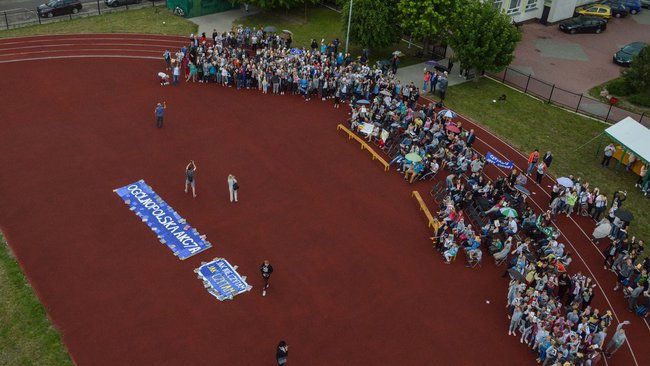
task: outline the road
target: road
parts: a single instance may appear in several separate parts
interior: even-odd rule
[[[22,8],[27,9],[34,10],[38,5],[43,4],[46,0],[2,0],[0,3],[0,11],[4,11],[9,10]]]

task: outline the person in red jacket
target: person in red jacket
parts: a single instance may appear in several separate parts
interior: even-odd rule
[[[530,176],[538,161],[540,156],[539,151],[538,149],[535,149],[530,155],[528,159],[528,164],[527,175]]]

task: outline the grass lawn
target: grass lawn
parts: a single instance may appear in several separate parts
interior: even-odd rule
[[[37,365],[42,366],[51,365],[56,366],[73,364],[63,346],[58,333],[52,326],[45,312],[25,278],[20,267],[13,257],[3,236],[0,233],[0,325],[0,365]]]
[[[650,240],[650,212],[648,202],[634,185],[639,176],[626,172],[622,166],[618,174],[614,174],[613,168],[614,164],[610,164],[610,169],[604,169],[600,167],[601,152],[595,155],[600,138],[587,142],[600,134],[608,125],[577,115],[547,104],[525,95],[490,79],[482,78],[478,83],[470,82],[450,87],[445,101],[451,108],[479,123],[507,141],[525,154],[537,148],[543,153],[548,150],[553,151],[554,159],[550,171],[556,177],[572,174],[589,182],[591,187],[599,187],[610,199],[616,190],[627,190],[628,197],[623,206],[632,211],[636,217],[628,233]],[[503,94],[507,95],[507,103],[492,103],[493,99]]]
[[[316,39],[319,44],[322,38],[328,42],[338,37],[341,42],[338,50],[345,51],[345,33],[342,29],[342,21],[341,14],[330,9],[322,7],[308,7],[306,14],[304,8],[299,8],[288,10],[263,11],[253,15],[238,19],[232,24],[237,25],[241,24],[250,27],[257,27],[274,26],[280,31],[287,29],[293,33],[293,41],[292,46],[301,47],[309,47],[312,39]],[[371,62],[390,58],[392,53],[397,50],[403,51],[404,55],[401,59],[401,67],[422,62],[426,59],[415,56],[418,48],[414,47],[408,48],[408,43],[400,42],[394,45],[381,49],[374,49],[370,51]],[[351,43],[349,50],[354,57],[362,54],[362,47]]]
[[[92,16],[48,24],[31,26],[0,31],[0,37],[15,37],[52,34],[89,33],[143,33],[187,36],[192,33],[197,33],[198,26],[181,17],[173,15],[170,11],[162,7],[146,7],[141,9],[107,13],[100,16]]]

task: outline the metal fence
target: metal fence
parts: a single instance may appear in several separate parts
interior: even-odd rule
[[[520,90],[527,94],[530,94],[549,103],[557,105],[576,112],[582,114],[602,120],[608,123],[615,123],[629,116],[643,124],[650,127],[650,115],[636,113],[618,107],[612,103],[606,103],[583,94],[572,92],[541,80],[535,78],[530,75],[511,68],[507,68],[498,74],[488,73],[488,75],[497,80]]]
[[[38,16],[36,7],[30,9],[24,8],[0,11],[0,29],[8,29],[38,24],[46,24],[73,19],[118,11],[122,11],[130,9],[137,9],[149,6],[166,6],[166,0],[143,0],[138,4],[127,4],[115,7],[109,7],[104,0],[81,0],[82,8],[75,14],[68,14],[56,16],[49,18],[42,18]]]

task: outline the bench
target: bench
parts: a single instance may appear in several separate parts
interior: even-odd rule
[[[441,223],[435,218],[433,216],[430,212],[426,204],[417,190],[412,192],[412,197],[415,197],[416,201],[419,203],[420,211],[423,211],[428,221],[428,227],[429,227],[433,228],[435,233],[438,230],[441,225]]]
[[[384,171],[389,171],[389,163],[372,148],[360,137],[352,131],[346,127],[341,124],[337,124],[337,131],[342,130],[347,133],[349,139],[354,139],[361,144],[361,149],[369,152],[372,156],[372,160],[376,160],[380,162],[384,167]]]

